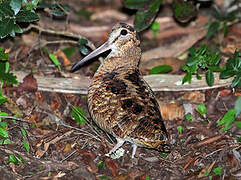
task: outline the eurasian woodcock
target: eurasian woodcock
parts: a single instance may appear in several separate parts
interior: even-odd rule
[[[72,72],[76,70],[86,62],[100,54],[109,50],[110,50],[110,53],[104,60],[94,75],[88,93],[88,108],[91,116],[95,123],[102,129],[116,138],[117,143],[111,151],[106,155],[109,155],[114,152],[126,142],[130,142],[133,146],[132,157],[133,158],[135,154],[137,146],[155,149],[164,152],[169,151],[169,147],[166,143],[168,138],[168,134],[161,116],[158,103],[153,92],[149,86],[144,80],[140,74],[138,67],[141,56],[140,41],[136,32],[133,27],[124,23],[117,23],[112,29],[109,34],[108,40],[102,45],[87,56],[74,65],[71,70]]]

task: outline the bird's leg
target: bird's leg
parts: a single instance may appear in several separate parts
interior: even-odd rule
[[[137,146],[137,145],[133,143],[132,146],[133,147],[132,154],[131,158],[134,158],[136,152]]]
[[[111,149],[109,153],[105,154],[105,155],[109,157],[111,153],[112,154],[113,153],[124,144],[125,140],[119,139],[117,139],[117,143],[114,147],[114,148]]]

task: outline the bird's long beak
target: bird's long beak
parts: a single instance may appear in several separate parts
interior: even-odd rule
[[[75,71],[81,66],[88,61],[95,57],[104,52],[106,52],[106,51],[111,49],[111,43],[110,45],[109,41],[106,41],[105,43],[95,50],[88,55],[86,57],[79,61],[75,64],[72,67],[70,71],[73,72]]]

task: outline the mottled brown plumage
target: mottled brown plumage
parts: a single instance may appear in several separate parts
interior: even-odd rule
[[[117,142],[116,146],[111,150],[109,154],[114,152],[126,141],[132,143],[133,147],[132,157],[134,157],[137,146],[157,149],[157,150],[166,152],[170,149],[166,144],[168,135],[160,113],[159,106],[151,89],[141,76],[138,67],[141,56],[140,41],[134,29],[130,26],[123,23],[119,23],[113,27],[109,35],[108,41],[72,67],[72,71],[76,70],[77,68],[90,59],[107,50],[111,50],[110,53],[102,63],[95,74],[90,85],[88,95],[88,107],[92,118],[98,126],[116,138]]]

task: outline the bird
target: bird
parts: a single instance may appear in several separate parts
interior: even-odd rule
[[[153,92],[141,75],[139,68],[139,64],[141,57],[140,39],[136,31],[132,26],[125,23],[116,23],[108,34],[108,39],[105,43],[81,60],[74,64],[71,69],[71,73],[77,70],[87,62],[93,58],[107,51],[110,51],[108,55],[101,63],[94,75],[88,90],[87,101],[89,113],[95,124],[116,139],[116,145],[105,155],[109,156],[121,147],[126,142],[131,143],[133,149],[131,157],[134,159],[137,147],[142,147],[157,150],[163,152],[170,152],[170,147],[168,144],[168,133],[163,121],[158,103]]]

